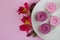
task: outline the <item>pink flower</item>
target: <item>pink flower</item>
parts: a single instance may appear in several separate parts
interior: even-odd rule
[[[24,25],[26,24],[19,26],[20,30],[22,31],[26,31],[28,34],[29,29],[30,31],[32,27],[30,26],[32,25]]]
[[[57,16],[52,16],[50,19],[50,24],[53,26],[57,26],[60,22],[60,18],[56,17]]]
[[[28,3],[24,3],[24,7],[19,7],[18,12],[19,16],[22,12],[22,14],[30,14],[27,16],[22,16],[24,17],[20,20],[25,24],[20,25],[19,28],[21,31],[26,31],[27,33],[27,37],[31,36],[33,33],[34,35],[35,36],[37,35],[35,34],[34,33],[35,33],[32,28],[31,17],[31,12],[33,9],[35,5],[35,3],[34,3],[29,7]]]
[[[30,26],[31,22],[31,17],[29,16],[25,16],[27,17],[23,16],[23,18],[20,20],[25,24],[29,24]]]
[[[25,14],[26,14],[30,11],[30,7],[29,7],[28,3],[24,3],[24,7],[19,7],[18,12],[18,14],[22,14],[20,13]]]
[[[25,16],[27,17],[23,16],[23,18],[21,20],[24,24],[20,26],[19,27],[21,31],[26,31],[28,33],[32,28],[31,20],[30,16]]]

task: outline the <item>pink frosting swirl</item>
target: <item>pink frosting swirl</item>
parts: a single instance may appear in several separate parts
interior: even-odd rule
[[[45,21],[47,18],[47,16],[46,12],[42,11],[40,12],[38,12],[36,16],[36,19],[41,22]]]
[[[50,19],[50,24],[54,26],[57,26],[60,22],[60,18],[56,17],[57,16],[52,16]]]
[[[40,32],[44,34],[45,34],[49,33],[51,28],[49,24],[46,23],[42,24],[39,28]]]
[[[54,12],[56,9],[56,4],[52,2],[49,2],[46,7],[46,10],[50,12]]]

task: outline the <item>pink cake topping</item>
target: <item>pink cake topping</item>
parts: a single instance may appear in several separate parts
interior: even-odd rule
[[[46,7],[46,10],[50,12],[54,12],[56,9],[56,4],[52,2],[49,2]]]
[[[49,33],[51,28],[49,24],[46,23],[42,24],[39,28],[40,32],[44,34],[45,34]]]
[[[52,16],[50,19],[50,24],[54,26],[57,26],[60,22],[60,18],[56,17],[57,16]]]
[[[42,11],[40,12],[38,12],[36,16],[36,19],[41,22],[45,21],[47,18],[47,16],[46,12]]]

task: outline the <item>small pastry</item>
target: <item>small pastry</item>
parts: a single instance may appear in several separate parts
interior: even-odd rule
[[[40,32],[44,34],[48,34],[50,32],[51,28],[49,24],[46,23],[42,24],[39,28]]]
[[[54,12],[56,9],[56,4],[52,2],[49,2],[46,6],[46,10],[49,12]]]
[[[41,11],[36,14],[36,19],[41,22],[45,21],[47,18],[47,13],[43,11]]]
[[[50,19],[50,24],[53,26],[57,26],[60,22],[60,18],[56,17],[57,16],[52,16]]]

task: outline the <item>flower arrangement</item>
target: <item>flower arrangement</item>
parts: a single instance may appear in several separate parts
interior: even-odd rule
[[[37,34],[34,32],[34,31],[32,27],[31,18],[32,11],[34,7],[36,4],[37,3],[33,3],[30,7],[29,4],[26,2],[25,2],[23,7],[19,7],[19,8],[17,12],[18,12],[18,15],[22,14],[26,14],[28,16],[22,16],[24,17],[20,20],[25,24],[19,26],[19,29],[22,31],[26,31],[27,35],[27,37],[31,36],[32,34],[34,38]]]

